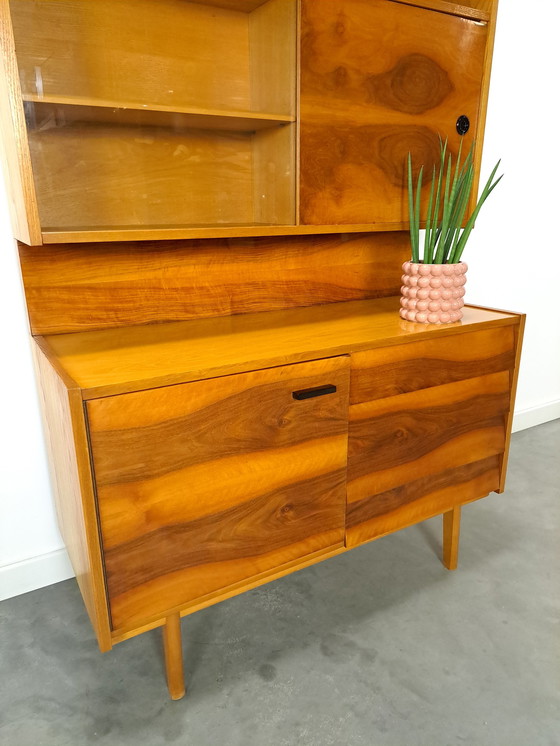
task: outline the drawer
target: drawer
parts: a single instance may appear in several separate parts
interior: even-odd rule
[[[424,341],[354,353],[351,357],[351,375],[350,402],[354,404],[378,399],[506,370],[514,369],[514,327],[508,326],[481,331],[445,336]]]
[[[142,623],[271,570],[328,547],[342,546],[344,534],[349,357],[339,357],[88,401],[87,408],[101,534],[113,629],[118,629]],[[329,394],[298,399],[292,393],[327,385]]]
[[[348,471],[347,545],[352,546],[448,510],[455,505],[484,496],[499,486],[501,458],[505,448],[507,415],[510,404],[510,384],[508,371],[496,373],[350,406]]]

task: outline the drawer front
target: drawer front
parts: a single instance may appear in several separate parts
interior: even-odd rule
[[[89,401],[87,407],[108,591],[114,630],[155,619],[170,609],[185,605],[325,548],[343,545],[344,534],[349,358],[340,357]],[[326,385],[330,394],[308,396],[310,390]],[[303,398],[294,398],[295,391],[304,391]]]
[[[510,399],[510,378],[508,370],[350,406],[348,472],[347,545],[352,546],[448,510],[454,505],[482,497],[499,486],[500,466],[506,438],[506,421]]]
[[[380,348],[352,354],[350,401],[354,404],[378,399],[506,370],[514,369],[514,331],[512,326],[481,331],[459,334],[391,347]]]

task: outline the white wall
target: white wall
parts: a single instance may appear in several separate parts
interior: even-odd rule
[[[559,266],[560,240],[552,227],[560,212],[560,192],[553,176],[560,172],[555,113],[557,82],[557,30],[560,25],[560,11],[555,0],[540,0],[539,17],[544,20],[532,29],[525,0],[501,0],[487,126],[483,175],[488,174],[495,161],[501,156],[505,177],[484,208],[464,257],[470,265],[467,302],[527,312],[527,323],[516,410],[516,425],[519,429],[560,416],[560,326],[552,311],[558,292],[553,281]],[[71,574],[56,526],[41,431],[20,280],[4,197],[0,192],[0,318],[5,319],[0,370],[0,599],[66,578]]]
[[[557,140],[558,40],[557,31],[560,20],[560,9],[556,0],[542,0],[539,4],[539,23],[535,24],[523,0],[500,0],[485,142],[482,178],[486,179],[498,158],[502,159],[504,177],[483,208],[464,256],[469,266],[467,302],[526,312],[527,316],[522,362],[518,388],[515,425],[519,429],[560,417],[560,326],[555,319],[553,309],[559,293],[555,277],[559,267],[560,236],[553,226],[560,215],[560,190],[556,176],[560,171],[560,158]]]
[[[15,244],[12,237],[3,182],[0,178],[0,317],[3,321],[0,366],[0,600],[70,576],[71,571],[57,527],[52,501],[39,409],[32,364],[29,332]]]

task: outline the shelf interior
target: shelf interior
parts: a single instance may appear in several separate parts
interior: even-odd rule
[[[182,225],[295,224],[295,112],[296,4],[291,0],[194,2],[171,0],[73,0],[72,4],[51,0],[9,0],[41,228],[44,233],[51,225],[67,231],[94,228]]]
[[[293,223],[293,170],[286,168],[293,145],[293,125],[251,133],[209,129],[175,130],[159,127],[119,126],[75,122],[65,127],[29,132],[29,144],[34,170],[42,225],[73,229],[114,226],[137,228],[145,226],[274,223]],[[273,184],[269,182],[269,173],[281,172]]]

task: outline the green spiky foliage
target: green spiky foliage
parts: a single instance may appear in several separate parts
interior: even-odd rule
[[[433,167],[431,183],[425,220],[423,255],[421,260],[420,250],[421,195],[424,167],[421,167],[415,185],[412,173],[412,160],[409,152],[407,165],[408,201],[412,261],[418,263],[433,264],[456,263],[460,261],[466,244],[482,206],[504,175],[495,178],[500,161],[494,167],[481,193],[473,212],[467,219],[467,212],[474,184],[473,142],[467,155],[462,162],[462,141],[454,164],[452,155],[448,152],[447,141],[440,141],[440,157],[439,168]]]

